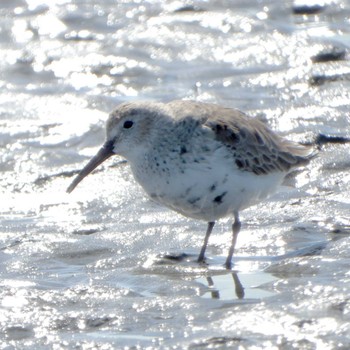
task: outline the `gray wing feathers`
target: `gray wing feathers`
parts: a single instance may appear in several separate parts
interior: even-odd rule
[[[245,171],[252,172],[259,175],[279,171],[287,172],[292,169],[307,163],[313,158],[315,154],[312,146],[305,146],[292,141],[287,140],[275,133],[262,122],[257,119],[248,116],[238,110],[223,107],[213,104],[189,101],[173,101],[167,105],[171,108],[175,118],[180,119],[188,117],[195,119],[200,124],[211,129],[214,133],[214,137],[232,151],[235,161],[237,167]]]
[[[246,116],[240,112],[236,112],[229,116],[217,119],[209,118],[205,124],[214,131],[216,139],[224,143],[233,152],[237,167],[243,170],[252,172],[259,175],[277,171],[288,172],[290,169],[295,168],[309,162],[313,155],[312,148],[287,140],[274,133],[264,124],[258,120]]]

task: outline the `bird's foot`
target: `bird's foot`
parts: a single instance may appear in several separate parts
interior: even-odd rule
[[[231,258],[230,260],[226,260],[226,261],[224,265],[224,266],[227,270],[231,270],[232,268],[232,263]]]
[[[206,267],[208,264],[206,261],[205,257],[202,258],[199,258],[197,259],[197,263],[203,266],[205,265]]]
[[[165,254],[163,257],[165,259],[173,261],[183,261],[188,258],[190,257],[190,255],[185,253],[178,253],[174,254],[170,253],[169,254]]]

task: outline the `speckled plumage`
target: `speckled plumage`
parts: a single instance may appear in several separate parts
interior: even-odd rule
[[[199,258],[202,262],[209,236],[216,220],[229,215],[234,216],[233,239],[225,266],[230,267],[235,243],[240,227],[238,212],[264,199],[275,190],[291,170],[307,163],[313,155],[312,148],[284,139],[272,131],[263,123],[256,119],[248,117],[240,111],[211,104],[189,101],[173,101],[167,104],[150,102],[134,102],[121,104],[111,114],[107,122],[107,141],[100,151],[81,172],[68,189],[70,193],[82,179],[103,161],[113,154],[122,155],[128,160],[135,178],[152,199],[186,216],[207,221],[208,229]]]

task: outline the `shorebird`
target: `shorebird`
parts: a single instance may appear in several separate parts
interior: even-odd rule
[[[241,111],[213,104],[182,100],[178,100],[167,103],[147,102],[122,103],[109,116],[106,127],[106,141],[100,150],[80,172],[68,188],[68,194],[90,173],[105,160],[115,154],[123,156],[129,164],[136,180],[153,200],[187,217],[206,221],[208,224],[203,244],[198,257],[198,262],[204,262],[209,237],[217,220],[227,216],[232,216],[234,220],[232,226],[232,239],[225,265],[229,269],[232,265],[232,258],[241,224],[239,217],[240,211],[265,199],[274,192],[292,170],[307,164],[314,155],[313,147],[290,141],[280,136],[259,120],[248,116]]]

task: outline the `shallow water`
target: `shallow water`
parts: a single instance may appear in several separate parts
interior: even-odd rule
[[[326,145],[318,157],[297,177],[297,188],[285,188],[266,202],[244,211],[233,271],[222,268],[230,239],[230,219],[222,220],[215,228],[209,244],[207,266],[198,265],[195,260],[203,240],[206,225],[177,215],[151,202],[134,181],[127,164],[117,157],[90,176],[70,195],[64,193],[73,176],[97,150],[104,140],[104,123],[108,112],[121,101],[143,99],[167,101],[176,98],[194,99],[239,108],[266,121],[291,139],[306,141],[319,133],[349,136],[350,69],[349,60],[350,32],[350,3],[346,1],[326,1],[307,8],[301,3],[270,1],[211,1],[207,2],[153,1],[81,1],[1,0],[0,5],[0,157],[1,224],[0,245],[0,349],[91,349],[135,348],[346,349],[350,347],[350,293],[349,145]],[[166,254],[183,259],[165,259]]]

